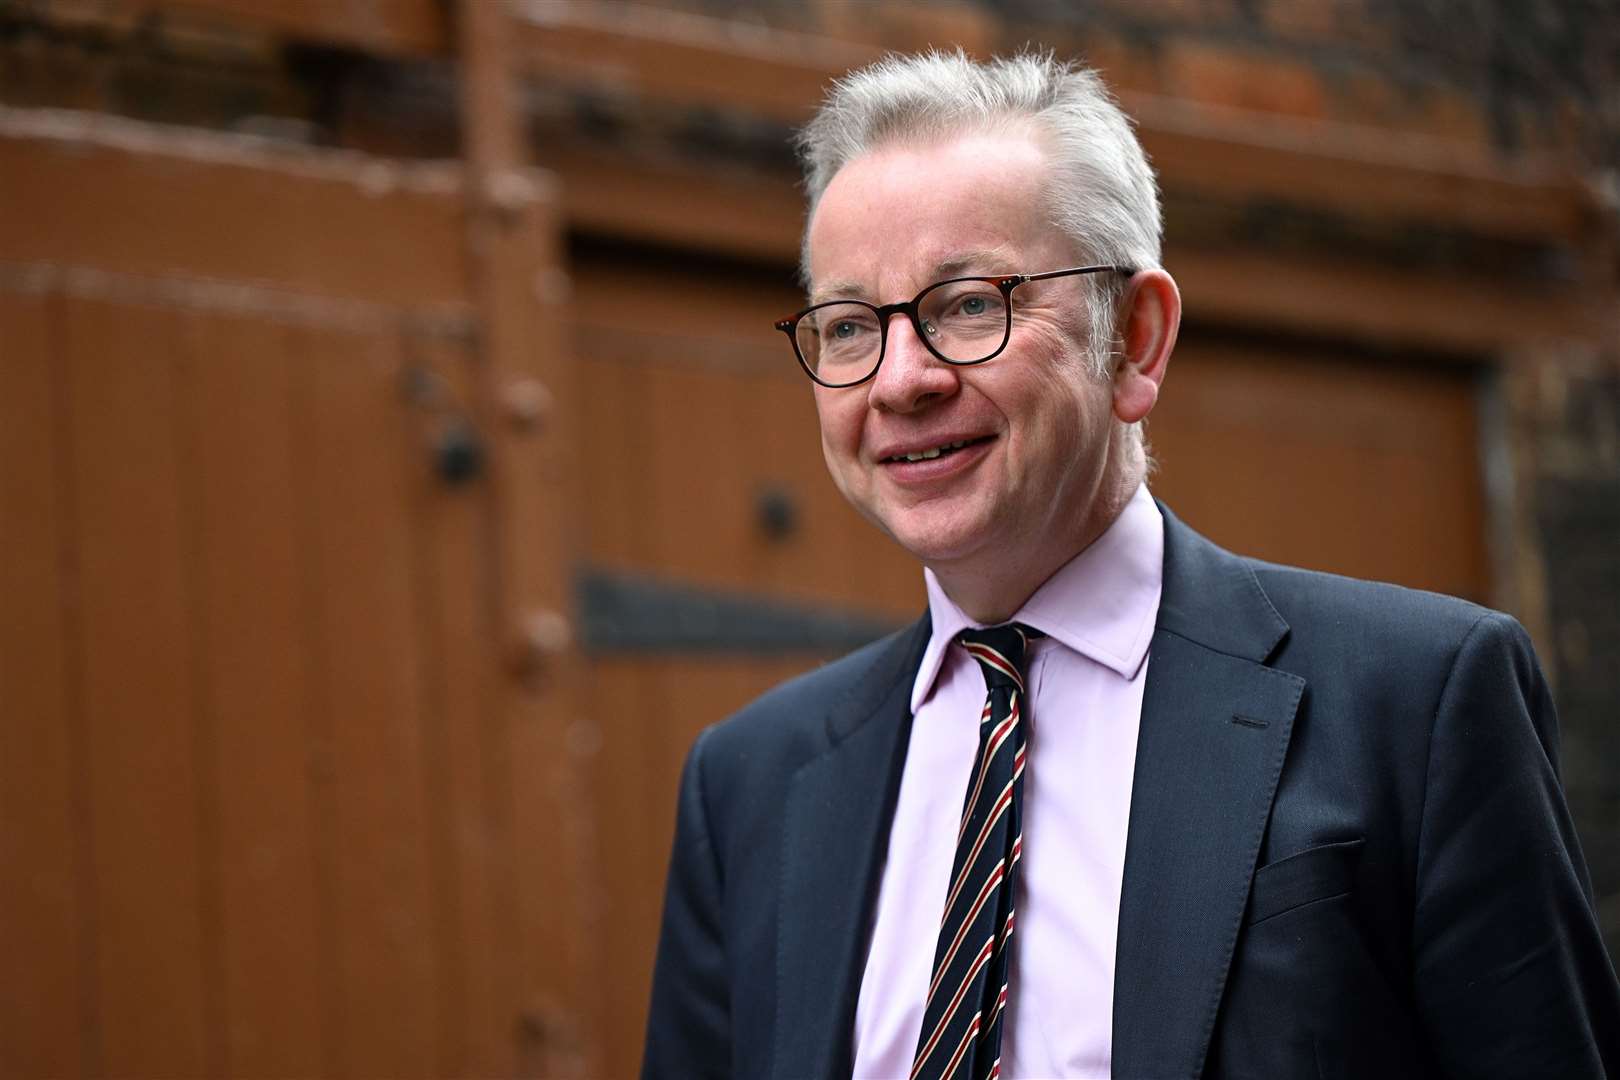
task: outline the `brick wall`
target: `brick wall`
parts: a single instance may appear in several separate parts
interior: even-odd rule
[[[1565,782],[1593,877],[1612,956],[1620,956],[1620,366],[1613,353],[1583,350],[1539,357],[1514,378],[1513,413],[1526,533],[1527,606],[1540,617],[1539,649],[1553,679],[1560,714]]]

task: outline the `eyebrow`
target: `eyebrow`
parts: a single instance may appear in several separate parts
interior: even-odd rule
[[[860,285],[851,281],[839,281],[824,285],[813,291],[808,299],[811,306],[832,300],[853,299],[864,299],[866,295],[864,288]]]
[[[936,263],[931,270],[930,283],[958,276],[970,276],[993,273],[983,268],[988,266],[1005,265],[1013,260],[1006,248],[994,248],[961,253]],[[812,306],[829,301],[846,299],[865,300],[870,296],[863,285],[850,279],[825,284],[815,289],[808,299]],[[997,272],[1004,273],[1012,271],[1003,269]]]
[[[1010,251],[1004,248],[994,248],[967,252],[936,264],[933,271],[937,276],[935,280],[941,280],[960,275],[992,274],[986,267],[1002,266],[1000,273],[1011,272],[1004,267],[1013,260]]]

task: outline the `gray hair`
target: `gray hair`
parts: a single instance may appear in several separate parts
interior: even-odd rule
[[[834,175],[853,159],[882,145],[904,141],[926,141],[1022,120],[1033,121],[1047,137],[1054,171],[1048,195],[1054,225],[1070,236],[1085,260],[1142,269],[1160,266],[1162,225],[1156,180],[1131,124],[1095,71],[1040,52],[976,63],[960,50],[904,56],[890,55],[837,81],[819,111],[797,136],[809,201],[807,224]],[[1095,275],[1088,279],[1091,363],[1099,373],[1107,373],[1114,350],[1114,308],[1124,284],[1117,275]],[[808,223],[801,252],[801,276],[809,283]]]

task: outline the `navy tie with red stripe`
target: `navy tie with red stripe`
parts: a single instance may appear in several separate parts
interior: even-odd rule
[[[1041,635],[1039,631],[1016,623],[963,633],[958,640],[977,659],[987,683],[987,697],[980,719],[979,746],[968,786],[913,1071],[911,1080],[988,1080],[999,1076],[1002,1021],[1008,996],[1008,960],[1014,924],[1014,887],[1021,850],[1023,774],[1026,754],[1027,725],[1022,716],[1024,658],[1028,641]]]

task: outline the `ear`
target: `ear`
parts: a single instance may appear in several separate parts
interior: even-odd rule
[[[1181,304],[1178,287],[1168,273],[1161,269],[1137,271],[1130,281],[1120,309],[1122,352],[1113,379],[1113,409],[1117,418],[1127,424],[1143,420],[1153,408],[1165,376],[1179,327]]]

